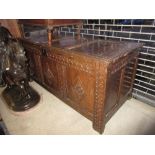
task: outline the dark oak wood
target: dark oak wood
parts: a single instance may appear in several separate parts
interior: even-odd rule
[[[92,40],[81,38],[67,38],[69,37],[51,41],[53,46],[49,46],[48,42],[44,42],[44,40],[39,40],[39,42],[26,39],[20,39],[27,53],[28,58],[30,63],[30,68],[33,73],[32,77],[39,83],[59,98],[89,119],[93,122],[93,128],[101,134],[104,130],[105,124],[119,108],[128,98],[131,94],[136,68],[138,53],[139,48],[141,48],[142,44],[127,42],[120,42],[97,40]]]
[[[51,47],[45,45],[37,44],[30,42],[26,40],[22,40],[24,46],[26,50],[28,57],[30,61],[30,65],[34,73],[33,78],[51,92],[89,119],[93,121],[93,125],[94,129],[101,133],[103,132],[105,124],[117,110],[121,106],[131,93],[135,72],[135,63],[137,59],[139,45],[131,43],[121,43],[101,41],[93,41],[92,44],[88,44],[86,40],[80,41],[78,40],[80,48],[75,45],[75,49],[71,46],[65,46],[65,42],[67,45],[67,40],[63,39],[53,43]],[[104,48],[99,47],[95,49],[90,49],[97,44],[101,43],[108,43],[109,47],[101,44]],[[119,50],[126,46],[125,44],[130,45],[130,50],[126,48],[119,54]],[[82,49],[86,50],[84,54],[81,50]],[[102,54],[96,53],[101,51],[98,50],[102,50]],[[109,52],[113,52],[113,55],[110,55]],[[112,48],[112,46],[116,46],[116,48]],[[106,56],[106,50],[108,51]],[[91,51],[88,53],[86,52]]]

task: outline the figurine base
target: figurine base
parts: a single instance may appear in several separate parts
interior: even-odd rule
[[[28,89],[28,93],[27,91],[26,95],[22,94],[22,90],[19,86],[15,85],[14,85],[9,88],[8,86],[2,93],[2,95],[7,104],[10,109],[14,111],[19,112],[25,111],[33,107],[39,103],[40,97],[38,93],[31,87],[29,85]]]

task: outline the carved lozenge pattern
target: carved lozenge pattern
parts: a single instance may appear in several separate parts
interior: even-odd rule
[[[76,79],[75,80],[72,87],[72,92],[74,93],[74,97],[75,95],[76,97],[79,102],[82,98],[86,97],[82,82],[79,78],[79,77]]]

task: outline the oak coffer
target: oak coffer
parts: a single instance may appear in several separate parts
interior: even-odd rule
[[[131,94],[136,69],[138,52],[140,45],[136,43],[124,42],[119,42],[98,40],[94,40],[70,38],[62,38],[52,42],[52,46],[49,47],[48,45],[23,39],[22,40],[23,45],[26,51],[33,79],[35,80],[59,98],[89,119],[93,122],[93,128],[102,134],[105,124],[117,110],[128,98]]]
[[[127,42],[120,42],[100,40],[92,40],[84,38],[80,38],[80,34],[81,20],[18,20],[21,27],[23,37],[21,41],[25,49],[29,62],[30,74],[32,78],[62,100],[93,122],[93,128],[100,133],[102,133],[106,123],[118,109],[128,98],[131,94],[133,84],[136,70],[138,51],[142,45],[137,43]],[[54,26],[62,26],[64,25],[77,25],[77,36],[73,37],[60,37],[58,32],[58,37],[54,37]],[[33,31],[33,26],[36,26],[35,31]],[[30,34],[28,30],[32,30]],[[24,24],[28,25],[26,28]],[[43,29],[45,25],[46,29]],[[41,29],[40,25],[43,26]]]

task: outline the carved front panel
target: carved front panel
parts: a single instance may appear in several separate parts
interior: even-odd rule
[[[90,113],[93,113],[94,94],[95,85],[95,81],[93,77],[89,73],[82,71],[76,69],[72,67],[67,67],[66,72],[67,89],[66,96],[68,100],[72,102],[78,107]]]
[[[43,69],[44,83],[47,87],[51,88],[55,91],[57,92],[61,89],[59,87],[58,74],[59,68],[58,64],[53,61],[50,58],[46,57],[45,58],[43,57],[42,65]]]

